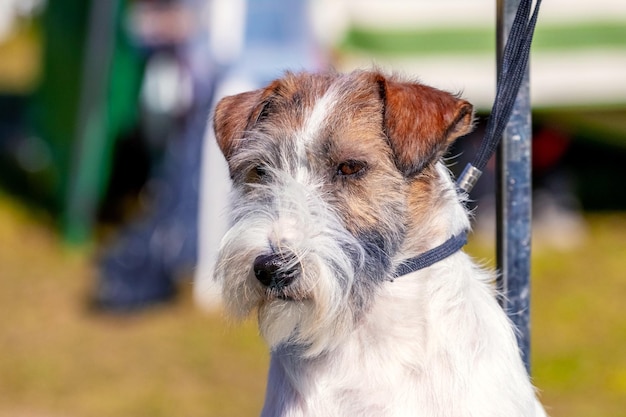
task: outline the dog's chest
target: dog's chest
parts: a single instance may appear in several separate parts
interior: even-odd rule
[[[417,364],[409,363],[406,358],[417,358],[416,352],[401,352],[401,347],[385,341],[381,343],[370,340],[367,345],[359,338],[368,336],[355,334],[354,340],[347,342],[331,356],[299,365],[294,375],[298,385],[294,387],[306,400],[295,407],[302,410],[302,415],[371,416],[383,417],[432,415],[432,401],[428,397],[432,390],[428,376]]]

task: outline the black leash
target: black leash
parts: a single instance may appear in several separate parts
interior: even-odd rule
[[[533,13],[529,20],[530,11],[532,0],[521,0],[504,48],[501,71],[498,75],[497,89],[492,111],[488,119],[485,135],[478,153],[473,163],[467,165],[457,181],[457,186],[461,192],[469,193],[477,181],[490,158],[495,152],[511,114],[517,95],[525,74],[530,53],[530,49],[536,23],[541,0],[537,0]]]
[[[467,165],[457,180],[456,184],[459,193],[469,193],[476,183],[489,160],[495,152],[511,114],[517,95],[526,72],[532,40],[540,6],[542,0],[537,0],[531,17],[532,0],[521,0],[509,33],[502,57],[502,66],[498,75],[496,94],[490,115],[487,122],[486,132],[474,162]],[[467,241],[468,230],[464,230],[461,234],[452,237],[442,244],[415,257],[406,260],[397,267],[394,276],[398,277],[430,266],[446,258],[461,249]]]

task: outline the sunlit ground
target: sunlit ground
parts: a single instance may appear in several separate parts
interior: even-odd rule
[[[104,316],[88,311],[86,299],[94,274],[87,253],[65,250],[54,233],[17,204],[0,195],[0,417],[148,417],[241,416],[258,415],[262,403],[268,356],[252,322],[239,326],[227,325],[222,318],[201,313],[192,305],[189,288],[184,288],[177,303],[132,316]],[[545,249],[535,251],[533,280],[533,374],[543,400],[553,417],[626,416],[626,278],[626,213],[588,216],[589,236],[583,245],[565,252]],[[491,252],[474,244],[471,249],[483,255]]]

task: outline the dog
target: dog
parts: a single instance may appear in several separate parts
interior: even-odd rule
[[[464,195],[459,193],[442,159],[453,140],[472,131],[473,105],[450,93],[376,71],[359,70],[349,73],[289,73],[261,89],[223,98],[216,107],[213,121],[216,140],[228,164],[232,181],[230,225],[219,250],[215,275],[222,285],[226,309],[236,317],[245,317],[256,310],[260,332],[272,351],[263,416],[481,416],[545,416],[521,359],[512,325],[496,301],[492,274],[481,269],[465,252],[459,250],[423,269],[397,274],[406,261],[471,228]]]

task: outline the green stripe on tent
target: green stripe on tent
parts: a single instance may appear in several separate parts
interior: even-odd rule
[[[482,53],[492,53],[495,49],[495,29],[479,28],[449,28],[418,30],[383,30],[366,28],[355,26],[349,30],[345,38],[338,47],[347,51],[361,51],[379,54],[392,55],[418,54],[431,55],[450,53],[463,53],[467,54]],[[533,47],[534,51],[549,51],[556,50],[561,51],[596,48],[626,48],[626,22],[613,22],[609,23],[584,23],[584,24],[537,27]]]

